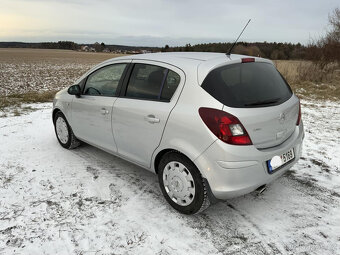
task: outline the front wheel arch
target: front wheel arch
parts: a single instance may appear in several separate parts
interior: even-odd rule
[[[62,111],[58,108],[55,108],[52,113],[52,120],[54,124],[56,114],[59,112],[60,112]]]
[[[69,126],[70,124],[69,120],[63,111],[59,108],[55,108],[52,113],[52,120],[54,125],[55,123],[54,124],[55,120],[56,114],[60,112],[66,120]]]
[[[67,118],[66,117],[63,113],[62,111],[55,109],[53,112],[53,119],[54,129],[58,140],[61,146],[67,149],[73,149],[79,146],[80,144],[80,142],[74,134],[71,127],[68,122]],[[69,137],[67,143],[63,143],[58,136],[56,126],[56,122],[59,117],[63,119],[66,123]]]

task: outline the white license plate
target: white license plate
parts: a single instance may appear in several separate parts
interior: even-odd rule
[[[289,162],[293,160],[294,158],[295,157],[293,148],[288,151],[284,153],[279,156],[275,156],[270,160],[267,161],[267,164],[269,173],[270,173],[284,165]]]

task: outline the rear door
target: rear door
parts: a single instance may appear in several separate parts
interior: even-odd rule
[[[117,150],[112,131],[111,122],[112,107],[117,98],[117,90],[123,79],[124,73],[127,69],[128,63],[118,63],[105,66],[98,69],[92,73],[87,77],[83,89],[83,93],[79,98],[75,97],[72,102],[72,108],[71,125],[75,134],[79,139],[109,151],[116,152]]]
[[[112,125],[119,154],[129,159],[146,167],[150,167],[151,158],[154,151],[158,146],[169,115],[176,103],[181,90],[185,82],[184,73],[179,69],[170,65],[151,61],[143,61],[138,60],[134,61],[130,76],[122,90],[121,95],[116,101],[114,105],[112,121]]]
[[[248,132],[254,145],[259,148],[266,148],[278,145],[285,141],[295,130],[299,107],[298,99],[293,94],[289,86],[280,74],[272,64],[265,62],[247,62],[227,65],[217,68],[210,72],[202,83],[202,87],[210,94],[225,105],[223,110],[232,114],[238,117]]]

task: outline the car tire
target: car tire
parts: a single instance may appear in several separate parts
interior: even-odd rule
[[[54,118],[54,124],[56,136],[61,146],[67,149],[73,149],[79,146],[80,145],[80,141],[76,138],[71,128],[62,112],[58,111],[60,112],[57,112]]]
[[[169,152],[162,157],[158,166],[158,177],[161,190],[168,203],[175,209],[181,213],[186,214],[196,214],[201,212],[208,208],[210,204],[208,193],[206,180],[203,179],[199,171],[192,161],[182,154],[177,152]]]

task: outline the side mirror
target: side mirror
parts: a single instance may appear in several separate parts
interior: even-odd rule
[[[81,90],[79,85],[72,85],[74,86],[70,86],[68,90],[68,93],[71,95],[75,95],[76,97],[80,97],[81,93]]]

